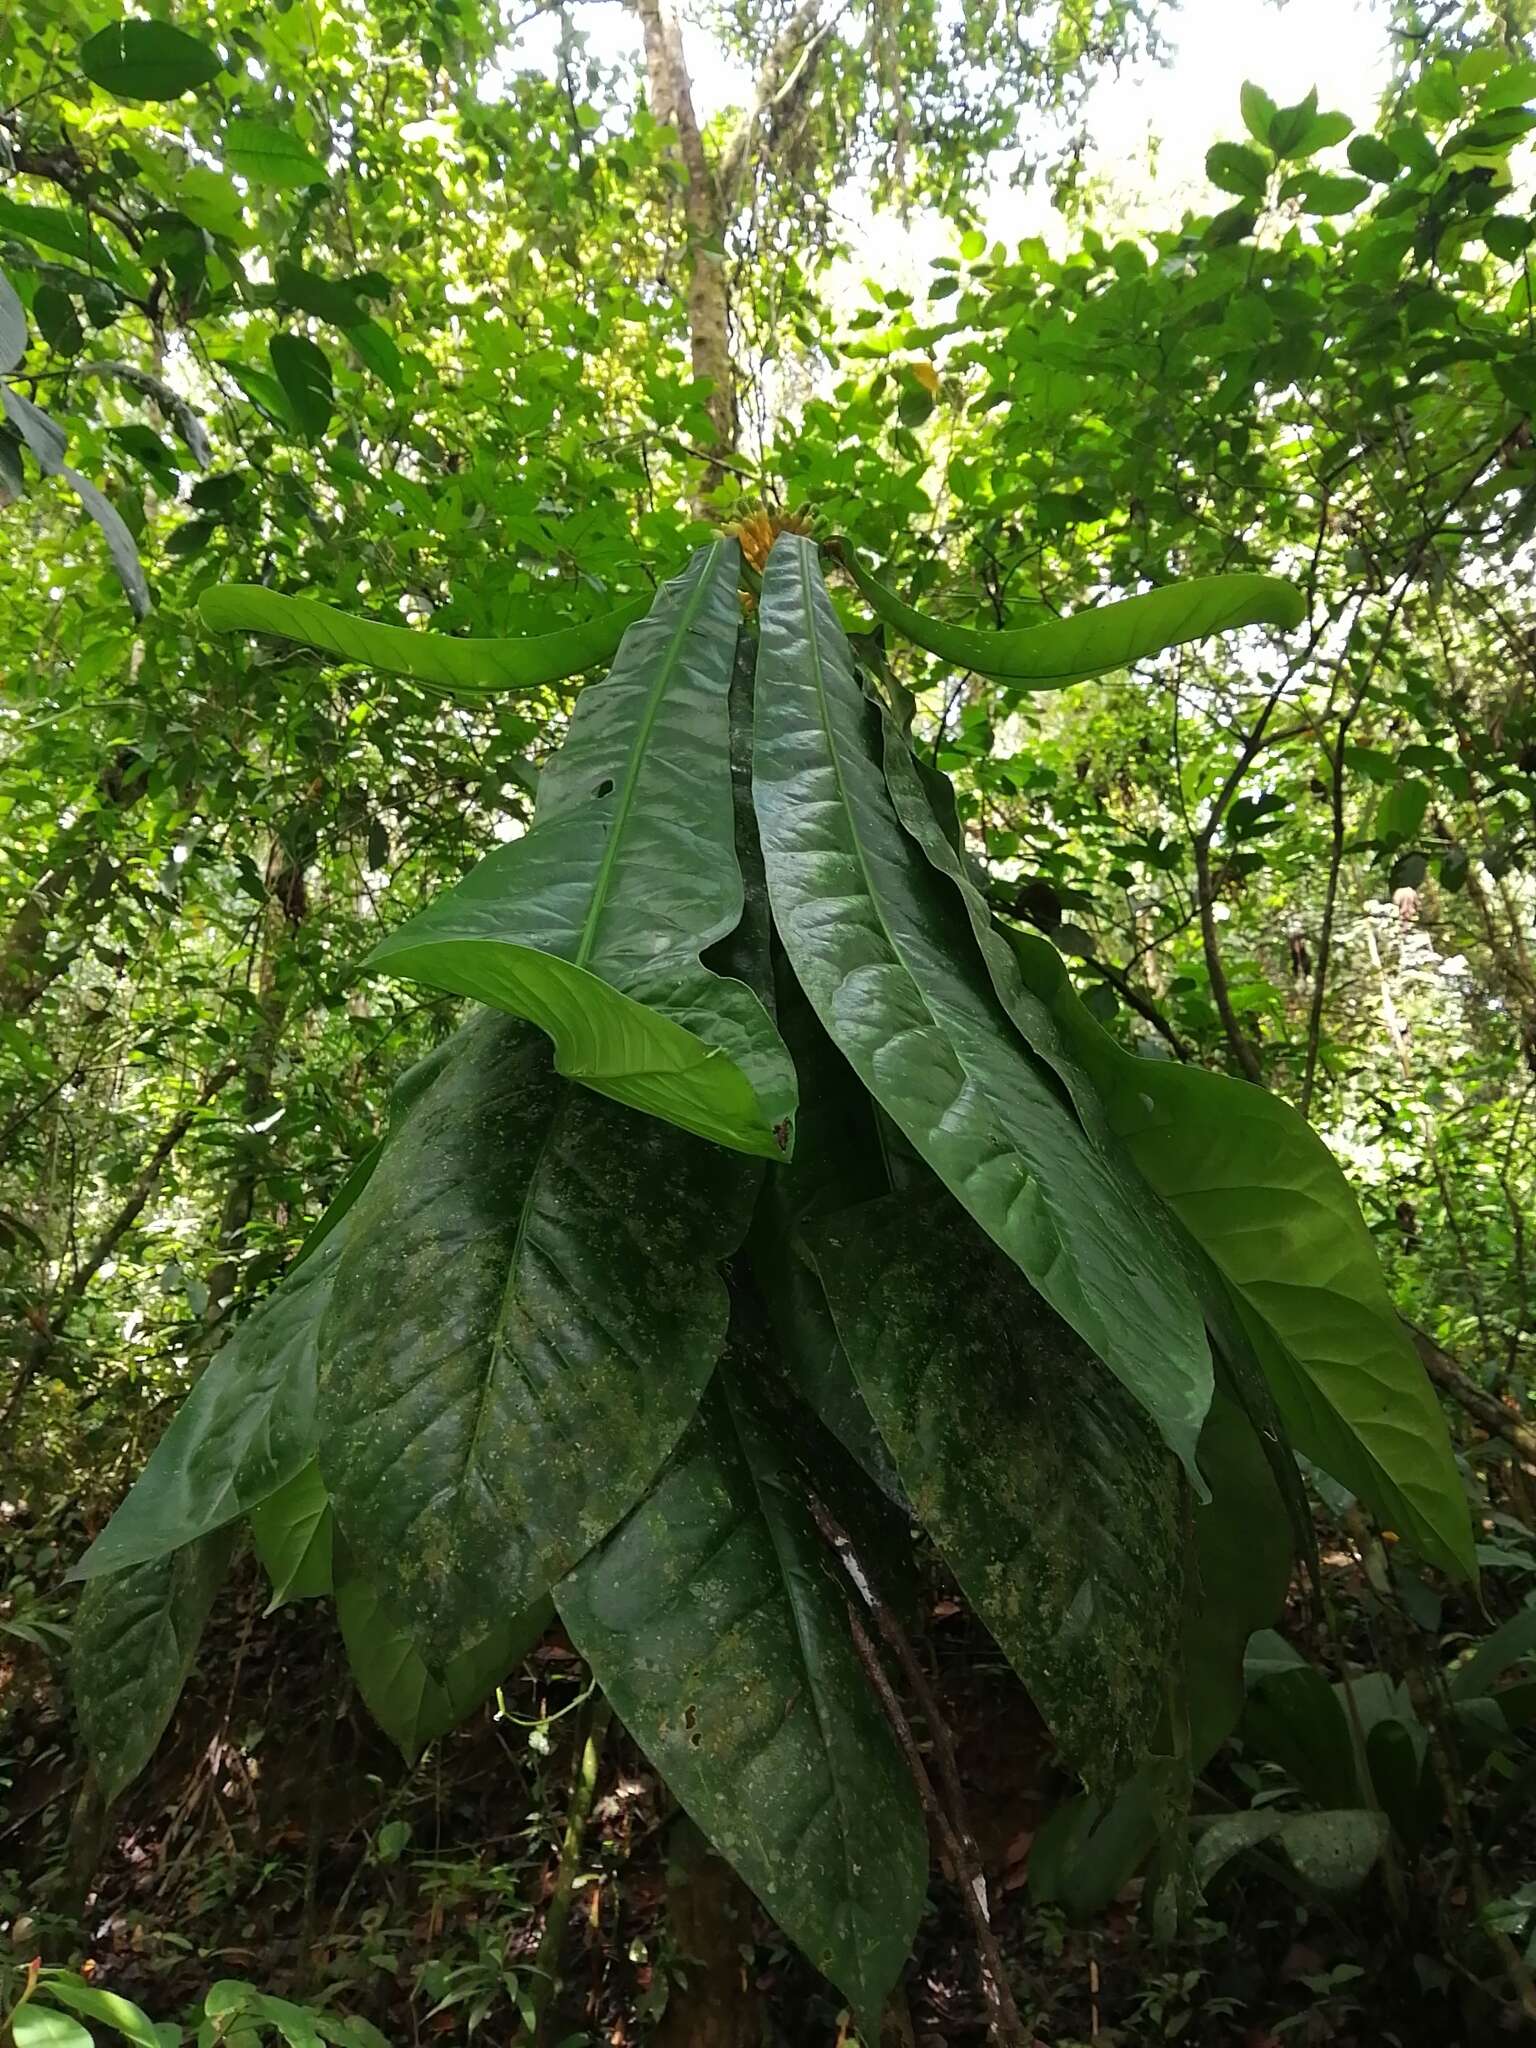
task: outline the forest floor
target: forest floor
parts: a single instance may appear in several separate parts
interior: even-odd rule
[[[472,2041],[493,2048],[525,2040],[534,1961],[563,1833],[584,1673],[557,1631],[476,1718],[409,1771],[352,1694],[329,1610],[312,1604],[265,1614],[265,1584],[251,1565],[230,1584],[174,1723],[151,1769],[111,1815],[76,1915],[67,1910],[70,1815],[83,1774],[57,1666],[40,1650],[12,1643],[0,1671],[0,1913],[14,1957],[78,1962],[158,2016],[185,2010],[214,1978],[243,1977],[264,1990],[369,2017],[393,2043]],[[941,1589],[932,1597],[927,1637],[1021,2009],[1040,2044],[1183,2042],[1434,2047],[1502,2038],[1508,2022],[1446,1958],[1439,1924],[1466,1907],[1432,1848],[1410,1872],[1407,1919],[1391,1915],[1379,1881],[1343,1913],[1243,1863],[1174,1942],[1155,1940],[1134,1884],[1091,1927],[1075,1928],[1028,1893],[1029,1854],[1042,1818],[1069,1788],[1029,1702],[983,1633]],[[848,2048],[855,2037],[835,1998],[713,1858],[701,1863],[656,1775],[615,1724],[609,1732],[580,1866],[547,2047],[656,2042],[660,2048]],[[936,1857],[931,1901],[905,1985],[916,2048],[983,2041],[987,2029],[966,1919]]]

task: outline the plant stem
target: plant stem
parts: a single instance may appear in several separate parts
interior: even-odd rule
[[[576,1756],[567,1808],[567,1821],[560,1858],[535,1961],[533,2048],[543,2048],[548,2016],[559,1982],[559,1967],[586,1830],[594,1802],[602,1752],[612,1713],[606,1698],[594,1694],[576,1730]]]

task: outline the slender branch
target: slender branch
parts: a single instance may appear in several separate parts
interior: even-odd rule
[[[990,1915],[985,1877],[970,1824],[952,1736],[936,1697],[908,1639],[878,1591],[845,1532],[821,1502],[813,1497],[808,1503],[814,1522],[900,1665],[928,1728],[943,1796],[935,1790],[909,1722],[852,1599],[845,1596],[851,1637],[857,1654],[903,1752],[923,1806],[934,1823],[972,1923],[981,1963],[983,1989],[990,2012],[993,2037],[1004,2048],[1027,2048],[1027,2038],[1012,1992]]]

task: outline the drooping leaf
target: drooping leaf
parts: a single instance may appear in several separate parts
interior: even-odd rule
[[[344,1546],[338,1548],[336,1598],[338,1620],[353,1676],[369,1712],[410,1763],[415,1761],[429,1744],[467,1719],[530,1651],[549,1627],[553,1610],[546,1596],[509,1616],[504,1609],[488,1619],[478,1638],[434,1673],[428,1666],[409,1631],[386,1598],[362,1576]]]
[[[814,1226],[811,1240],[845,1350],[916,1513],[1026,1685],[1059,1742],[1092,1787],[1108,1791],[1150,1752],[1176,1671],[1183,1569],[1183,1498],[1178,1466],[1127,1392],[1045,1304],[1013,1264],[940,1188],[863,1206]]]
[[[328,1364],[320,1395],[320,1465],[342,1533],[366,1548],[370,1572],[436,1667],[471,1648],[495,1615],[529,1603],[610,1529],[646,1487],[687,1425],[725,1341],[726,1299],[718,1268],[747,1230],[759,1168],[560,1080],[536,1030],[484,1011],[459,1035],[395,1130],[378,1169],[356,1205],[321,1338]]]
[[[382,940],[366,964],[478,999],[536,1023],[553,1040],[560,1073],[713,1141],[777,1161],[791,1150],[795,1087],[792,1067],[759,997],[739,980],[710,972],[699,955],[734,930],[742,915],[743,887],[734,849],[728,703],[738,623],[736,543],[718,542],[699,549],[685,574],[664,587],[648,618],[628,630],[609,678],[581,694],[563,747],[542,776],[533,830],[490,854],[460,883]]]
[[[128,18],[103,29],[88,39],[79,52],[80,68],[91,81],[119,98],[151,101],[172,100],[215,79],[223,68],[218,53],[199,40],[163,22]]]
[[[1282,1849],[1299,1877],[1329,1899],[1344,1900],[1360,1890],[1388,1842],[1386,1815],[1370,1809],[1354,1808],[1307,1814],[1259,1810],[1218,1817],[1202,1831],[1195,1850],[1194,1869],[1201,1886],[1209,1885],[1233,1857],[1246,1848],[1273,1843]]]
[[[288,1602],[328,1594],[333,1587],[333,1524],[329,1501],[316,1462],[312,1459],[288,1482],[251,1511],[249,1518],[253,1544],[274,1588],[268,1613]]]
[[[195,1384],[118,1511],[75,1568],[75,1577],[95,1578],[171,1552],[253,1510],[296,1478],[314,1458],[321,1326],[348,1231],[343,1225],[330,1234],[236,1330]]]
[[[230,170],[254,183],[281,189],[297,189],[327,181],[326,168],[294,132],[270,114],[262,117],[238,116],[231,119],[224,133],[223,155]]]
[[[1138,1058],[1111,1039],[1082,1006],[1053,947],[1033,936],[1011,931],[1008,938],[1035,993],[1050,1004],[1098,1086],[1114,1128],[1140,1171],[1224,1277],[1269,1378],[1287,1432],[1298,1449],[1358,1495],[1420,1554],[1461,1578],[1476,1574],[1469,1516],[1439,1402],[1390,1300],[1372,1241],[1344,1175],[1325,1144],[1288,1103],[1258,1087],[1191,1066]]]
[[[763,1901],[776,1920],[867,2020],[877,2014],[906,1959],[926,1889],[926,1839],[912,1784],[850,1641],[845,1593],[806,1505],[816,1481],[740,1373],[723,1370],[668,1464],[634,1512],[555,1591],[560,1615],[616,1710],[695,1821]]]
[[[128,598],[134,617],[141,620],[147,616],[151,606],[150,592],[133,537],[118,511],[102,493],[68,463],[60,465],[59,471],[106,539],[113,566]]]
[[[1314,1803],[1326,1807],[1349,1807],[1360,1799],[1357,1758],[1346,1708],[1335,1686],[1273,1630],[1263,1630],[1254,1636],[1244,1662],[1249,1694],[1243,1721],[1246,1746],[1256,1754],[1281,1765]]]
[[[96,1770],[102,1796],[109,1805],[148,1763],[175,1709],[232,1550],[232,1533],[224,1528],[168,1556],[159,1556],[88,1584],[80,1597],[73,1632],[72,1689],[84,1744]]]
[[[611,658],[626,630],[650,608],[645,598],[594,620],[543,635],[506,638],[458,638],[360,619],[315,600],[281,595],[256,585],[226,584],[209,587],[198,600],[201,617],[210,630],[259,632],[299,642],[345,661],[429,683],[464,702],[483,702],[500,690],[529,691],[603,664]]]
[[[162,2048],[162,2042],[154,2024],[136,2004],[116,1992],[83,1982],[71,1972],[51,1971],[43,1974],[39,1985],[51,1999],[88,2018],[103,2023],[139,2048]]]
[[[0,375],[12,371],[24,356],[28,342],[28,332],[25,312],[19,297],[0,268]]]
[[[324,437],[334,410],[334,386],[330,362],[324,351],[304,334],[279,333],[271,338],[267,349],[272,367],[292,415],[307,440],[314,442]]]
[[[404,389],[406,382],[405,366],[395,342],[384,328],[372,320],[365,320],[347,327],[346,338],[364,363],[391,392],[398,394]],[[643,614],[644,603],[631,608],[626,622]],[[606,652],[599,659],[606,660],[610,656]]]
[[[958,895],[904,832],[884,782],[880,716],[861,692],[810,543],[785,534],[770,557],[763,593],[754,790],[777,928],[794,971],[828,1033],[876,1099],[964,1206],[1151,1414],[1170,1446],[1190,1465],[1211,1390],[1211,1363],[1199,1314],[1178,1271],[1137,1263],[1142,1227],[1050,1077],[1024,1047],[992,987]]]
[[[936,621],[907,605],[867,571],[848,542],[838,542],[837,554],[865,598],[889,627],[953,665],[1030,689],[1057,688],[1122,668],[1172,647],[1255,623],[1292,629],[1304,616],[1303,598],[1294,587],[1274,577],[1246,572],[1192,579],[1041,625],[1010,631],[985,631]]]

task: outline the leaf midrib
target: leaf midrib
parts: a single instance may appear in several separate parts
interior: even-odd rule
[[[674,676],[683,642],[713,591],[715,571],[723,543],[714,542],[656,671],[640,727],[631,746],[630,757],[594,885],[592,898],[581,932],[573,965],[584,967],[595,943],[597,926],[602,914],[657,716]]]

